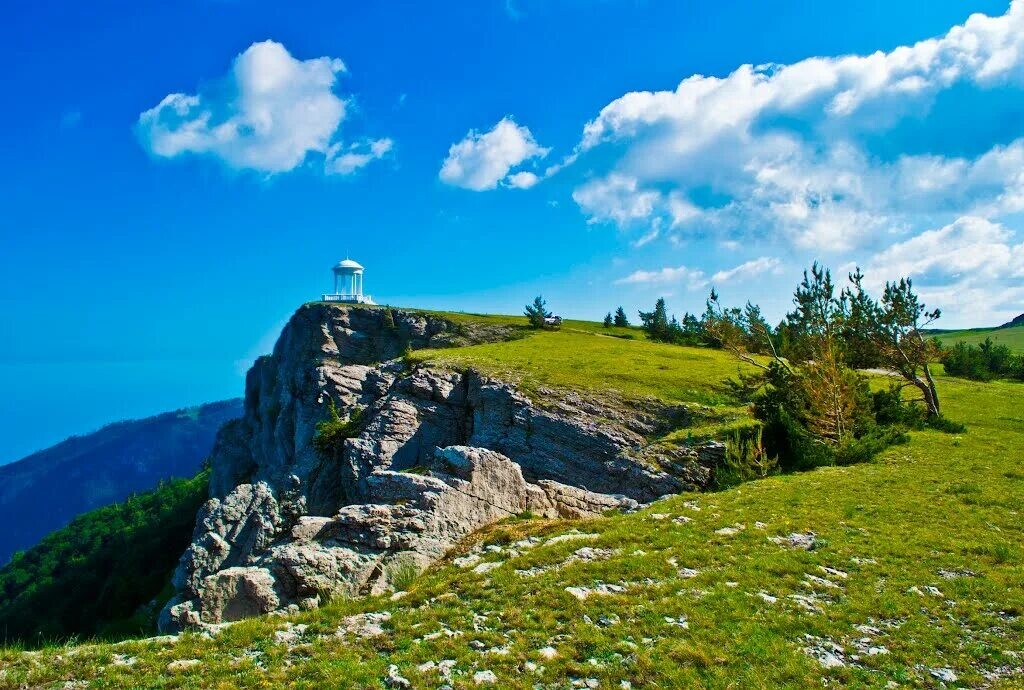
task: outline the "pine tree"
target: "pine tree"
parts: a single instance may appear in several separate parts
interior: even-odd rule
[[[639,313],[643,329],[647,332],[649,339],[657,341],[664,341],[669,339],[669,321],[664,298],[658,298],[653,312],[646,312],[640,311]]]
[[[611,312],[608,312],[604,318],[603,323],[603,328],[608,328],[612,327],[613,323],[613,318]]]
[[[614,325],[618,327],[629,327],[630,323],[622,306],[619,306],[616,311],[614,317]]]
[[[534,328],[545,328],[545,319],[551,316],[551,312],[546,309],[546,303],[542,296],[538,295],[535,299],[532,305],[527,305],[523,313],[527,316],[530,326]]]

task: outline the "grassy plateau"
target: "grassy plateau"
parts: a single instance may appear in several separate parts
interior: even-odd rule
[[[954,331],[941,331],[934,333],[944,345],[951,346],[957,342],[963,342],[973,345],[979,345],[989,337],[995,343],[1007,346],[1010,350],[1016,353],[1024,353],[1024,326],[1014,326],[1006,328],[983,328]]]
[[[538,688],[1024,687],[1024,387],[1010,382],[978,383],[940,376],[938,384],[947,416],[968,425],[966,433],[912,432],[910,443],[890,448],[870,463],[771,477],[715,493],[681,495],[657,502],[640,512],[581,521],[547,521],[524,516],[486,529],[395,596],[334,601],[318,611],[243,621],[215,634],[53,646],[33,651],[0,649],[0,687],[83,688],[389,688]],[[549,386],[705,405],[733,415],[722,381],[737,373],[737,364],[722,352],[648,343],[638,331],[568,321],[561,329],[503,343],[414,353],[414,359],[467,366],[515,378],[528,390]]]

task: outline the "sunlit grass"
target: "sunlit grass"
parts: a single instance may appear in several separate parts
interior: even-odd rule
[[[189,634],[174,645],[151,641],[49,648],[32,655],[13,649],[0,651],[0,687],[61,687],[69,680],[106,688],[383,687],[390,664],[416,688],[445,684],[428,662],[454,661],[453,688],[476,688],[474,672],[492,670],[500,688],[569,687],[574,679],[596,679],[601,687],[726,688],[839,687],[940,687],[932,671],[951,670],[959,687],[1021,687],[1022,676],[984,678],[983,672],[1020,666],[1024,632],[1024,416],[1020,384],[972,382],[941,376],[938,383],[946,415],[969,426],[966,433],[912,432],[910,443],[890,448],[870,463],[767,478],[717,493],[686,495],[660,501],[640,513],[573,522],[517,518],[484,531],[475,540],[504,548],[483,557],[503,565],[482,575],[446,562],[411,581],[404,599],[335,600],[319,611],[242,622],[210,639]],[[607,337],[596,329],[565,326],[561,332],[545,332],[508,343],[415,353],[419,359],[516,375],[529,387],[549,385],[692,403],[724,397],[723,379],[736,373],[736,364],[722,353]],[[343,617],[360,611],[391,611],[385,634],[373,640],[332,635]],[[807,634],[835,642],[846,651],[846,665],[827,669],[806,653]],[[539,545],[510,557],[507,546],[529,535],[545,538],[573,530],[597,535],[591,539]],[[292,648],[274,641],[274,632],[291,623],[308,623],[307,644]],[[814,532],[816,547],[809,551],[784,548],[768,539],[793,532]],[[591,587],[600,582],[625,585],[625,592],[578,600],[565,587]],[[607,558],[555,567],[583,546],[612,550]],[[822,611],[807,612],[791,597],[818,591]],[[202,663],[191,672],[168,672],[171,660],[196,658]],[[886,652],[869,655],[855,648],[863,637]],[[742,409],[723,404],[735,424],[743,424]],[[137,659],[131,667],[115,664],[115,653]],[[835,587],[813,583],[811,575],[832,581]],[[718,533],[722,527],[742,525],[734,534]],[[546,646],[557,651],[552,659],[540,654]],[[441,630],[459,631],[458,636],[432,635]],[[516,573],[546,568],[532,577]]]

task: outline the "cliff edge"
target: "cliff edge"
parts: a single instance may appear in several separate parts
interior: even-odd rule
[[[244,417],[224,425],[217,438],[212,457],[211,499],[200,510],[192,540],[173,577],[177,593],[161,614],[161,628],[166,631],[208,627],[277,610],[315,607],[333,595],[359,596],[393,589],[395,581],[438,560],[464,536],[490,523],[524,511],[551,517],[595,515],[612,508],[631,509],[671,492],[707,487],[723,449],[715,444],[699,451],[651,446],[644,435],[682,412],[654,405],[626,410],[566,392],[539,406],[511,385],[469,370],[457,371],[430,365],[407,366],[401,355],[412,349],[460,346],[519,337],[514,327],[461,323],[439,315],[395,309],[312,304],[301,307],[283,330],[272,355],[259,359],[247,375]]]

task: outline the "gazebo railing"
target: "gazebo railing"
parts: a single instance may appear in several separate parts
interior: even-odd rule
[[[327,302],[340,302],[363,303],[372,303],[372,299],[369,295],[350,293],[331,293],[331,294],[322,294],[322,301]]]

